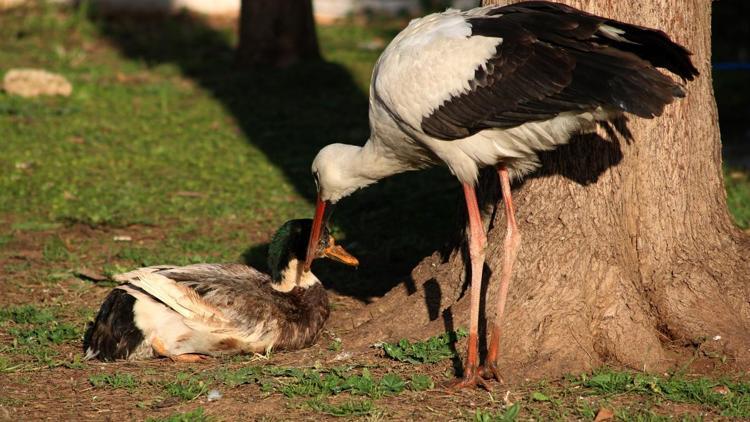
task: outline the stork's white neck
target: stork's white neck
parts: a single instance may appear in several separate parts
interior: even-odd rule
[[[381,148],[374,142],[369,141],[362,147],[353,145],[341,144],[332,144],[325,147],[320,151],[313,162],[312,171],[318,176],[319,190],[322,199],[334,203],[359,189],[367,186],[389,176],[409,170],[411,169],[391,154],[388,150]]]

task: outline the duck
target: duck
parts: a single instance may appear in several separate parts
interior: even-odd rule
[[[247,265],[236,263],[150,266],[117,275],[112,278],[119,283],[106,297],[94,321],[89,325],[84,340],[85,360],[96,359],[104,361],[168,358],[176,362],[199,362],[210,358],[237,354],[264,353],[274,350],[295,350],[308,347],[315,343],[329,315],[329,303],[326,290],[318,278],[310,271],[302,271],[307,255],[312,219],[299,219],[286,222],[274,234],[268,248],[269,275]],[[358,266],[358,260],[337,243],[326,227],[325,234],[313,253],[315,258],[326,258],[351,266]]]

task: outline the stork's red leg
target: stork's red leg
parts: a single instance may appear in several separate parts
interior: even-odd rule
[[[464,378],[453,384],[451,388],[458,388],[473,387],[479,385],[485,386],[484,381],[479,373],[478,334],[479,310],[483,267],[485,258],[486,238],[482,224],[474,186],[464,183],[463,186],[467,207],[469,223],[469,252],[471,264],[470,323],[467,358],[464,367]]]
[[[516,225],[515,212],[511,192],[509,175],[506,167],[500,165],[498,172],[506,215],[506,233],[504,241],[504,254],[498,295],[496,316],[494,321],[486,364],[482,375],[489,378],[493,377],[500,381],[500,376],[497,365],[499,356],[499,347],[503,317],[513,267],[521,241],[521,236]]]

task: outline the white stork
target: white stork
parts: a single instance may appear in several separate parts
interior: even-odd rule
[[[321,149],[311,165],[319,193],[309,247],[314,249],[331,206],[351,193],[388,176],[435,165],[445,165],[462,183],[468,210],[471,271],[471,305],[467,360],[463,378],[456,387],[483,385],[482,376],[499,378],[497,363],[502,320],[512,269],[520,243],[511,195],[510,180],[519,178],[540,166],[537,153],[567,143],[574,134],[595,130],[596,122],[614,119],[626,112],[648,119],[660,115],[667,104],[684,95],[683,85],[656,70],[663,67],[687,81],[699,74],[690,59],[691,53],[660,31],[589,14],[565,5],[543,1],[531,1],[503,7],[491,6],[464,11],[450,10],[413,20],[387,47],[376,64],[371,80],[369,116],[371,134],[364,146],[332,144]],[[481,284],[486,240],[475,193],[479,169],[488,166],[496,166],[507,218],[507,228],[497,308],[486,365],[479,370],[477,336]]]

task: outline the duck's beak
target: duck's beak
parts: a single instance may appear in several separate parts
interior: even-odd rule
[[[309,271],[313,260],[317,255],[318,247],[324,224],[324,218],[326,215],[326,208],[328,204],[326,201],[322,201],[319,194],[317,199],[315,215],[313,221],[310,237],[309,239],[304,267],[304,271]]]
[[[325,248],[323,252],[323,256],[346,265],[355,267],[359,266],[359,262],[357,258],[352,255],[342,247],[334,243],[333,238],[330,238],[329,246]]]

